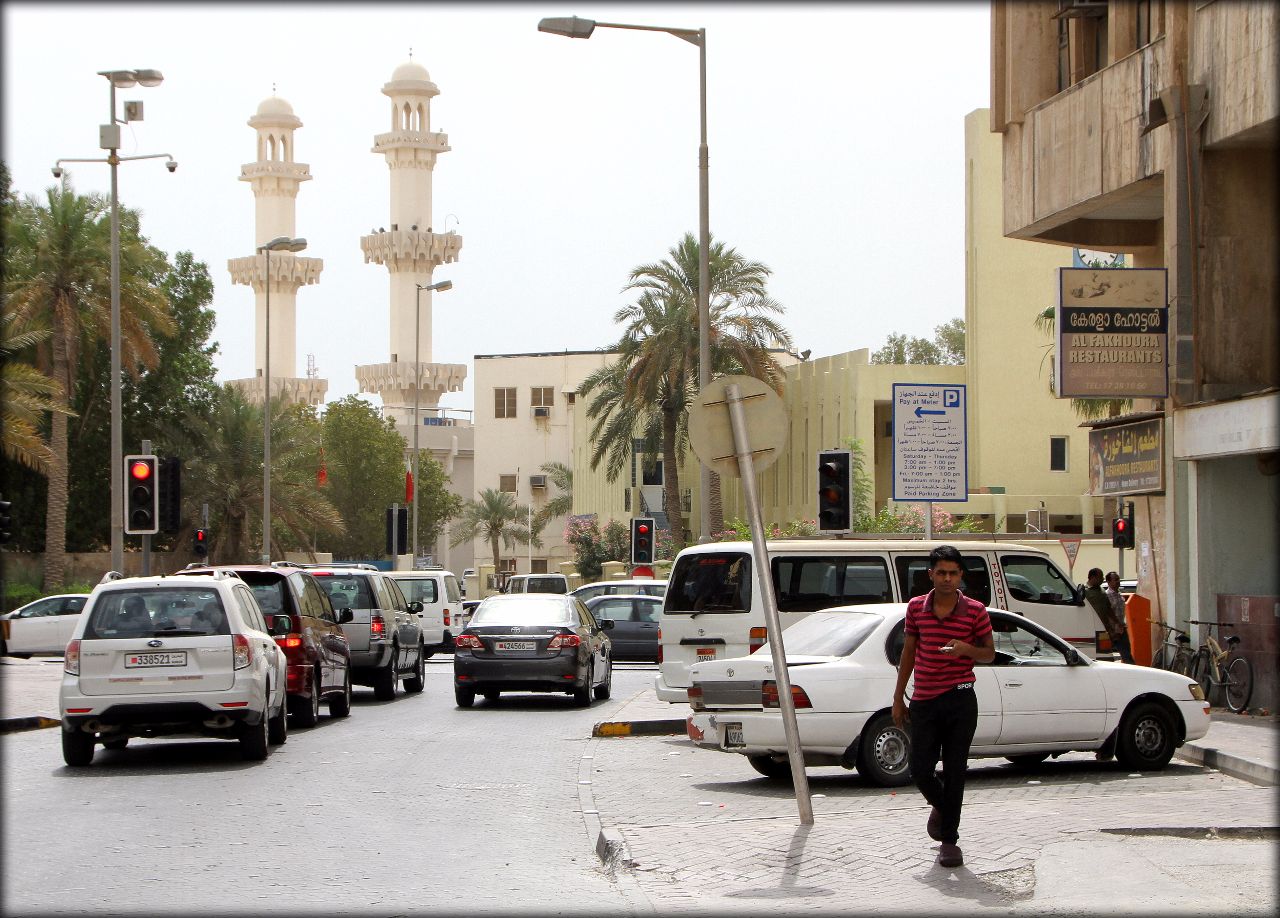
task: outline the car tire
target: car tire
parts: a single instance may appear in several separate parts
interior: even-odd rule
[[[910,783],[910,741],[907,733],[895,725],[890,714],[886,713],[871,720],[863,730],[859,744],[857,764],[857,771],[866,780],[879,786],[900,786]]]
[[[770,780],[792,782],[792,775],[789,759],[785,757],[780,761],[769,755],[748,755],[747,760],[752,768]]]
[[[79,730],[70,731],[64,727],[62,731],[62,749],[64,761],[70,767],[81,767],[88,766],[93,759],[95,741],[92,735]]]
[[[1137,771],[1163,769],[1172,757],[1177,745],[1177,737],[1173,720],[1163,707],[1150,701],[1134,705],[1122,718],[1116,745],[1116,758],[1127,768]]]
[[[1046,752],[1042,753],[1029,753],[1012,755],[1006,756],[1007,760],[1014,765],[1024,769],[1033,769],[1037,768],[1047,760],[1050,754]]]
[[[395,664],[399,649],[393,647],[387,666],[381,669],[376,673],[373,686],[375,698],[380,701],[388,701],[394,699],[396,692],[396,685],[398,677]]]
[[[265,713],[256,725],[242,724],[239,739],[240,748],[242,759],[249,761],[261,761],[267,758],[269,751],[268,722],[270,718]]]
[[[102,743],[104,749],[115,751],[121,750],[127,747],[129,740],[129,736],[124,736],[103,740]]]
[[[283,745],[288,739],[289,721],[286,698],[282,702],[278,712],[271,717],[268,722],[268,741],[270,745]]]
[[[575,687],[572,693],[574,705],[578,707],[589,707],[592,701],[592,697],[594,674],[594,670],[593,663],[589,663],[585,680],[581,687]]]
[[[605,700],[611,697],[611,688],[613,661],[610,659],[606,661],[606,671],[604,679],[602,683],[594,688],[594,696],[596,700]]]
[[[475,689],[469,688],[455,687],[455,700],[458,707],[463,708],[470,708],[474,704],[476,693]]]
[[[341,694],[332,696],[327,701],[329,718],[344,718],[350,715],[352,702],[352,684],[349,666],[345,673],[343,688]]]
[[[320,714],[320,685],[318,676],[313,671],[310,689],[310,698],[293,698],[294,716],[298,726],[308,728],[313,727],[318,723]]]
[[[413,675],[403,681],[403,688],[406,693],[415,694],[422,692],[425,687],[425,659],[424,646],[419,642],[419,650],[415,664]]]
[[[499,689],[487,689],[483,691],[483,696],[488,703],[496,703],[500,700],[501,692]]]

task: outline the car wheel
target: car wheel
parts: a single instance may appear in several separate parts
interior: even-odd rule
[[[580,707],[589,707],[592,700],[592,684],[594,680],[594,671],[593,664],[589,662],[586,677],[581,687],[575,687],[572,694],[575,706]]]
[[[129,736],[122,736],[109,739],[103,740],[102,744],[105,749],[115,751],[125,749],[129,741]]]
[[[64,760],[68,766],[81,767],[89,765],[93,759],[95,742],[92,735],[79,730],[69,731],[64,727],[62,731],[62,748]]]
[[[283,745],[288,739],[288,722],[287,699],[283,699],[278,712],[270,718],[268,725],[268,742],[273,745]],[[318,701],[315,703],[318,711]]]
[[[242,724],[239,741],[242,758],[249,761],[260,761],[266,759],[269,751],[268,722],[270,718],[265,713],[256,725]]]
[[[1007,756],[1007,760],[1016,766],[1023,768],[1030,769],[1036,768],[1048,759],[1050,753],[1031,753],[1011,755]]]
[[[349,667],[345,673],[343,689],[340,695],[330,697],[327,702],[329,716],[333,718],[344,718],[350,715],[352,699],[352,685]]]
[[[387,666],[377,672],[373,685],[375,698],[380,701],[388,701],[394,699],[396,693],[397,673],[395,663],[399,650],[393,647]]]
[[[464,688],[455,686],[455,700],[458,707],[469,708],[474,704],[476,692],[473,688]]]
[[[318,676],[313,672],[311,682],[309,698],[299,698],[291,699],[294,703],[294,712],[298,727],[313,727],[318,723],[320,714],[320,685]]]
[[[414,672],[412,676],[404,680],[403,687],[406,692],[415,694],[422,692],[425,686],[425,657],[423,644],[419,643],[419,650],[415,664]]]
[[[891,715],[887,713],[874,718],[863,730],[859,745],[857,767],[859,774],[870,782],[882,786],[903,786],[911,781],[909,765],[910,751],[910,741],[907,733],[895,725]]]
[[[1168,713],[1159,705],[1149,702],[1136,705],[1122,719],[1116,746],[1116,757],[1126,767],[1137,771],[1162,769],[1172,758],[1177,742],[1174,724]]]
[[[496,703],[500,700],[501,695],[501,691],[497,689],[487,689],[483,691],[483,696],[487,702]]]
[[[594,697],[598,700],[607,700],[611,695],[612,665],[613,661],[611,659],[606,661],[606,670],[604,679],[602,683],[594,688]]]
[[[772,780],[791,782],[792,776],[789,759],[784,756],[780,761],[770,755],[748,755],[747,759],[752,768],[762,775]]]

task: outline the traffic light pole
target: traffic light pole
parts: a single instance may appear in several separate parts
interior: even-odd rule
[[[150,576],[151,572],[151,536],[144,534],[142,537],[142,576]],[[142,447],[140,451],[144,454],[151,454],[152,448],[152,442],[148,439],[144,439],[141,443]],[[157,463],[157,476],[159,473],[159,464]]]
[[[1122,581],[1124,578],[1124,547],[1117,548],[1118,553],[1117,572],[1118,576]],[[1117,515],[1121,517],[1127,517],[1124,495],[1119,497],[1117,504]]]

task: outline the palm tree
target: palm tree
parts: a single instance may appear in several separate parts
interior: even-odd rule
[[[572,467],[557,461],[542,464],[541,471],[546,472],[551,482],[559,492],[555,497],[547,501],[535,516],[535,527],[540,528],[553,518],[570,515],[573,505],[572,482],[573,476]]]
[[[480,494],[479,500],[468,501],[464,506],[460,518],[454,525],[451,534],[453,547],[480,537],[488,542],[496,572],[501,570],[500,544],[509,549],[514,549],[516,543],[540,546],[540,542],[527,526],[528,508],[518,504],[511,493],[486,488]]]
[[[677,460],[687,443],[687,409],[697,390],[699,245],[691,233],[686,233],[661,262],[637,266],[623,289],[640,291],[637,302],[618,311],[614,320],[625,324],[614,363],[588,377],[582,388],[584,394],[595,393],[587,414],[598,421],[592,431],[596,444],[592,468],[608,455],[607,474],[612,482],[629,464],[633,438],[640,437],[646,460],[651,461],[661,445],[666,506],[680,520],[680,493]],[[783,373],[770,348],[791,348],[791,336],[773,317],[784,309],[767,295],[768,267],[713,239],[709,255],[709,344],[713,374],[746,374],[761,379],[780,391]],[[709,505],[712,531],[724,529],[718,477],[713,474]],[[673,528],[673,541],[677,550],[685,544],[682,527]]]
[[[47,340],[52,333],[48,328],[34,328],[17,312],[6,312],[3,317],[3,331],[0,335],[0,403],[3,407],[3,453],[6,459],[26,466],[46,475],[54,459],[48,443],[39,432],[44,413],[53,412],[71,413],[59,384],[19,357],[21,353]]]
[[[49,339],[37,347],[38,363],[61,388],[59,403],[64,410],[51,411],[44,586],[47,591],[58,588],[63,582],[65,571],[65,543],[68,484],[67,474],[69,393],[74,391],[81,356],[96,341],[110,339],[110,232],[107,202],[99,195],[80,196],[66,189],[51,188],[46,192],[47,207],[31,195],[13,208],[6,225],[5,307],[51,329]],[[120,248],[121,365],[136,373],[139,366],[155,366],[156,352],[150,335],[174,333],[165,298],[156,285],[163,267],[163,256],[138,237],[136,215],[126,211],[121,227]]]

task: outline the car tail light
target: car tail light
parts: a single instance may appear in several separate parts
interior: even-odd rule
[[[78,676],[80,673],[80,650],[81,642],[78,638],[68,644],[64,652],[64,673]]]
[[[581,643],[581,638],[576,634],[558,634],[547,644],[547,650],[559,650],[565,648],[578,647]]]
[[[448,627],[451,623],[450,616],[450,610],[446,607],[443,611],[443,622],[444,626]]]
[[[762,686],[762,704],[764,708],[780,708],[780,702],[777,683],[773,681],[765,681]],[[804,690],[800,686],[792,685],[791,692],[795,709],[812,708],[812,703]]]
[[[661,664],[663,661],[663,652],[661,640],[661,628],[657,632],[657,638],[658,642],[656,663]]]
[[[301,647],[303,642],[300,634],[295,634],[291,633],[286,635],[276,637],[276,642],[282,649],[291,649]]]
[[[455,649],[484,650],[484,645],[476,635],[463,634],[455,637]]]
[[[241,634],[237,634],[233,636],[233,657],[234,659],[233,668],[237,670],[247,667],[252,663],[252,646],[248,638]]]
[[[372,638],[384,638],[386,633],[386,624],[384,619],[381,614],[373,613],[371,617],[370,628]]]
[[[700,711],[705,709],[705,705],[703,701],[703,688],[699,685],[692,685],[687,689],[688,701],[691,708],[696,711]]]
[[[751,627],[749,634],[749,653],[753,653],[762,647],[766,641],[767,637],[767,631],[765,627]]]

